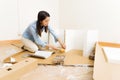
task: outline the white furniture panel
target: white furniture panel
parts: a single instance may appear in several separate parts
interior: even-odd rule
[[[98,40],[98,31],[96,30],[88,30],[86,33],[85,38],[84,36],[84,41],[83,54],[84,56],[88,57],[92,51],[95,45],[95,44]]]
[[[65,36],[66,50],[67,51],[71,49],[74,49],[83,50],[83,40],[85,31],[83,30],[76,30],[68,29],[64,32],[66,32]]]

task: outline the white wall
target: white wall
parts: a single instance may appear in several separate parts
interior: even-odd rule
[[[53,28],[54,26],[54,28],[59,26],[59,8],[58,10],[59,4],[59,0],[19,0],[19,9],[20,23],[20,33],[22,33],[26,27],[28,27],[29,24],[32,24],[30,23],[36,20],[37,20],[37,15],[39,11],[44,10],[48,12],[48,14],[49,12],[51,17],[50,24]]]
[[[80,29],[84,28],[82,29],[86,28],[89,29],[87,28],[92,28],[96,26],[95,22],[96,23],[95,15],[96,15],[95,11],[95,7],[96,3],[95,0],[60,0],[60,21],[61,27],[67,29],[65,28],[69,29],[68,28],[72,29],[70,28],[76,29]]]
[[[120,44],[120,36],[119,38],[120,32],[120,22],[120,4],[119,6],[120,1],[118,0],[14,0],[10,1],[6,0],[0,0],[0,22],[0,40],[15,39],[19,38],[18,34],[21,34],[26,27],[33,21],[37,19],[36,18],[38,11],[43,10],[44,10],[48,11],[51,15],[51,23],[50,23],[54,28],[71,29],[95,29],[99,30],[99,39],[100,41],[119,42]],[[59,24],[60,21],[60,26]]]
[[[50,25],[54,27],[54,28],[59,27],[59,0],[11,0],[13,1],[5,0],[0,0],[0,29],[1,27],[0,32],[0,40],[6,40],[17,39],[21,37],[17,35],[21,35],[25,28],[32,22],[37,19],[37,15],[40,10],[44,10],[50,13],[51,17]]]
[[[120,4],[119,6],[120,0],[60,0],[60,27],[66,29],[95,29],[99,30],[99,41],[118,42],[116,43],[120,42],[120,36],[119,38],[120,32],[120,12],[119,8],[120,10]]]
[[[17,35],[18,31],[18,19],[17,4],[17,0],[0,0],[0,40],[15,39],[19,37]]]
[[[99,35],[100,40],[105,41],[115,42],[119,42],[120,44],[120,38],[119,34],[120,36],[120,30],[119,32],[120,28],[120,4],[119,6],[120,0],[98,0],[96,4],[97,4],[96,15],[97,13],[96,19],[97,23],[96,21],[97,26],[100,31],[100,37]]]

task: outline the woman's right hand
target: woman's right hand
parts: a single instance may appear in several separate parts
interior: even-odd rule
[[[65,49],[66,49],[66,45],[64,44],[62,44],[62,48]]]
[[[58,48],[52,45],[51,44],[51,48],[55,50],[58,50]]]

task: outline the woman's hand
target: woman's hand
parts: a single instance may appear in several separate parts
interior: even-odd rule
[[[58,48],[52,45],[51,44],[51,48],[55,50],[58,50]]]
[[[61,45],[63,49],[66,49],[66,45],[64,43]]]
[[[58,38],[58,41],[63,49],[66,49],[66,45]]]

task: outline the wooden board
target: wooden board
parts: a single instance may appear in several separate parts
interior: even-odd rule
[[[71,50],[67,52],[66,55],[64,64],[67,65],[71,65],[84,64],[88,64],[93,65],[94,63],[94,61],[93,60],[89,60],[89,58],[84,56],[83,55],[83,51],[79,50]]]
[[[70,50],[70,51],[63,53],[61,53],[57,52],[48,58],[47,59],[33,58],[36,59],[37,60],[39,64],[53,64],[53,59],[58,55],[64,55],[65,57],[64,61],[64,65],[71,65],[84,64],[88,64],[93,65],[94,61],[93,60],[89,60],[88,57],[84,57],[81,50]],[[27,54],[34,54],[26,51],[25,52],[21,52],[14,55],[11,57],[15,58],[17,62],[21,62],[19,61],[26,59],[27,58],[31,58],[33,57],[26,57]],[[4,60],[6,61],[3,62],[9,62],[10,61],[10,57]]]
[[[32,70],[36,68],[37,66],[37,61],[34,59],[29,58],[27,59],[20,61],[22,62],[17,63],[10,67],[6,67],[6,68],[0,70],[0,80],[17,80],[22,76]]]
[[[55,51],[57,52],[50,57],[46,59],[35,58],[27,57],[27,54],[34,54],[27,51],[22,51],[12,55],[5,59],[4,62],[10,62],[10,57],[12,57],[16,59],[17,63],[15,63],[12,67],[8,67],[0,70],[0,71],[1,76],[0,74],[0,80],[17,80],[26,73],[27,73],[37,67],[37,64],[51,64],[49,65],[53,64],[52,62],[54,58],[58,55],[63,55],[65,56],[64,63],[63,65],[67,65],[67,66],[71,65],[84,64],[88,64],[93,65],[93,63],[94,61],[87,59],[89,58],[83,57],[83,52],[80,50],[70,50],[70,51],[63,53],[59,53],[61,52]],[[5,44],[5,45],[1,46],[3,48],[3,46],[5,46],[5,47],[6,48],[10,47],[9,46],[10,45],[12,44],[11,43],[18,44],[13,42],[16,42],[14,41],[11,42],[10,40],[10,43],[10,44]],[[7,47],[6,47],[7,45],[9,47]],[[4,51],[5,50],[6,50],[5,48]],[[26,61],[27,59],[27,63]],[[21,47],[21,44],[20,45]]]

